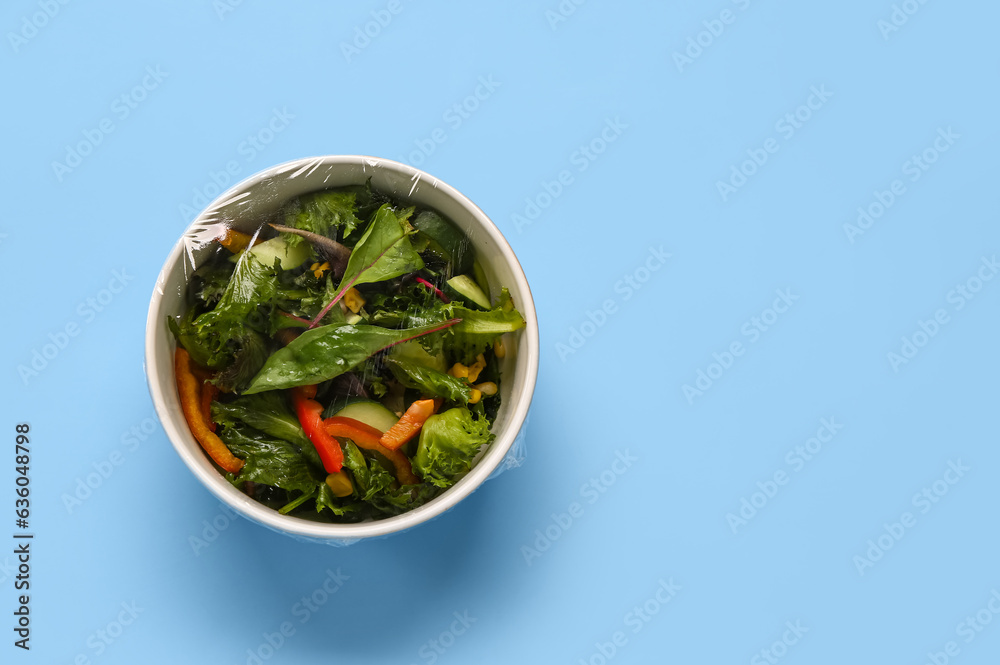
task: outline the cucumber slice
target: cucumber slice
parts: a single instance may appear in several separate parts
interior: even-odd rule
[[[472,270],[474,259],[474,252],[466,236],[454,225],[433,211],[424,211],[418,215],[412,225],[429,239],[429,249],[441,255],[444,259],[452,264],[454,272],[460,274],[466,273]]]
[[[384,433],[398,422],[399,418],[391,411],[380,403],[368,400],[350,403],[334,415],[338,417],[350,418],[368,425]]]
[[[296,268],[309,259],[310,251],[308,243],[302,242],[291,248],[282,237],[276,237],[269,240],[259,243],[248,251],[258,260],[265,265],[270,267],[274,265],[275,259],[280,260],[281,269],[288,270]]]
[[[490,310],[490,304],[489,298],[470,276],[464,275],[459,275],[447,281],[446,284],[447,289],[455,293],[462,299],[483,309]]]

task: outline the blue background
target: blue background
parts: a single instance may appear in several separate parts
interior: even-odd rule
[[[0,534],[13,531],[14,424],[32,427],[32,650],[13,647],[13,548],[0,547],[0,661],[38,663],[553,663],[930,663],[995,664],[1000,653],[997,554],[997,281],[975,281],[1000,246],[996,217],[998,4],[981,1],[902,3],[894,19],[892,2],[562,2],[484,3],[387,2],[70,2],[15,0],[1,10],[6,155],[0,168],[7,212],[0,219],[0,256],[7,300],[1,368],[6,437]],[[226,514],[184,467],[156,423],[142,370],[147,297],[170,248],[234,162],[232,182],[281,161],[320,154],[368,154],[408,161],[460,189],[492,216],[522,261],[540,311],[541,363],[524,467],[501,475],[443,518],[401,535],[339,549],[297,542]],[[337,570],[349,579],[302,623],[301,602]],[[845,227],[893,188],[902,192],[862,234]],[[808,461],[797,452],[820,429],[823,418],[841,427]],[[652,248],[671,255],[656,271],[645,267]],[[783,313],[769,312],[780,289],[794,303]],[[778,123],[797,111],[804,119],[791,135]],[[903,363],[904,337],[922,345]],[[926,171],[909,161],[927,151]],[[723,196],[719,181],[741,184]],[[947,324],[927,324],[941,309]],[[284,621],[296,632],[276,638]]]

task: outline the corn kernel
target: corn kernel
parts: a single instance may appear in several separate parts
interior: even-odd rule
[[[464,365],[460,363],[455,363],[452,367],[448,372],[448,374],[454,377],[460,379],[469,377],[469,368]]]
[[[470,383],[475,382],[480,374],[486,366],[486,362],[483,354],[478,354],[476,361],[469,369],[468,379]]]
[[[479,402],[482,396],[481,390],[476,389],[471,389],[471,395],[469,400],[469,404],[475,404]]]
[[[349,496],[354,492],[353,484],[350,478],[344,471],[329,474],[326,479],[326,483],[329,487],[334,495],[338,497],[344,497]]]
[[[496,395],[498,390],[498,386],[493,382],[484,382],[473,387],[481,392],[485,396],[491,396]]]
[[[494,343],[494,353],[497,359],[504,359],[506,352],[505,346],[501,338],[497,338]]]
[[[364,298],[356,288],[350,288],[344,296],[343,300],[350,311],[357,314],[366,302]]]

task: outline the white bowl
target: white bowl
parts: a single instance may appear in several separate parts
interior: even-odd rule
[[[250,520],[295,537],[342,544],[408,529],[444,513],[471,493],[504,463],[525,423],[535,385],[539,360],[539,342],[536,314],[527,280],[510,246],[490,219],[474,204],[455,189],[424,172],[398,162],[363,156],[328,156],[291,161],[255,174],[224,193],[196,218],[168,256],[151,297],[146,329],[145,367],[151,396],[166,434],[188,468],[217,498]],[[167,327],[167,318],[180,315],[187,307],[185,288],[193,265],[206,256],[209,242],[218,235],[221,224],[252,233],[263,220],[295,196],[318,190],[364,183],[370,177],[373,188],[389,194],[396,200],[433,208],[452,221],[470,238],[496,297],[500,286],[506,286],[526,322],[525,328],[508,336],[507,353],[500,367],[502,404],[492,429],[496,438],[469,474],[432,501],[416,509],[394,517],[353,524],[326,524],[284,515],[249,498],[226,481],[215,468],[192,435],[180,408],[173,367],[174,340]]]

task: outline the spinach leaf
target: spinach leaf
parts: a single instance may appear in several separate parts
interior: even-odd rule
[[[236,331],[229,341],[230,346],[235,348],[232,363],[221,369],[212,382],[224,392],[237,392],[246,386],[251,379],[260,371],[266,361],[269,351],[269,345],[264,337],[252,330],[244,328]]]
[[[354,478],[356,494],[364,501],[370,501],[375,496],[389,491],[395,479],[393,475],[374,461],[369,465],[359,448],[352,442],[348,442],[343,445],[345,455],[344,460],[344,466],[350,470]]]
[[[272,438],[247,426],[237,425],[223,428],[219,436],[236,457],[246,460],[236,479],[240,482],[250,481],[277,487],[289,491],[315,492],[319,484],[325,484],[325,474],[307,461],[295,446],[286,440]]]
[[[255,395],[243,396],[229,403],[213,402],[211,407],[212,417],[215,422],[225,426],[233,426],[241,422],[266,434],[292,443],[296,446],[306,460],[319,469],[323,469],[323,464],[315,447],[304,432],[297,418],[288,407],[283,395],[277,391]]]
[[[323,482],[318,489],[316,497],[316,512],[320,513],[325,509],[329,509],[335,516],[343,516],[360,511],[364,508],[364,504],[359,502],[346,502],[342,499],[337,498],[327,484]]]
[[[314,321],[318,321],[354,286],[383,281],[411,273],[423,268],[423,261],[413,248],[408,236],[415,232],[407,220],[413,209],[408,209],[399,215],[387,203],[379,208],[367,230],[353,249],[335,296]]]
[[[268,266],[258,260],[250,252],[244,252],[238,262],[231,278],[217,305],[212,311],[199,317],[199,325],[205,325],[212,320],[248,315],[260,305],[269,303],[274,298],[277,288],[274,266]]]
[[[469,385],[449,375],[420,364],[393,358],[388,358],[387,364],[395,377],[406,387],[421,390],[428,395],[458,402],[467,403],[471,397],[471,389]]]
[[[421,327],[396,330],[361,324],[357,325],[326,325],[304,332],[286,346],[272,354],[244,394],[251,394],[272,390],[315,384],[331,379],[353,369],[379,351],[399,343],[441,330],[457,323],[457,320]]]
[[[420,506],[439,494],[441,490],[432,484],[425,483],[394,488],[394,476],[374,459],[367,459],[354,443],[349,442],[344,445],[345,457],[344,467],[351,471],[355,484],[355,495],[381,513],[391,515],[399,514]]]
[[[212,402],[212,417],[215,422],[228,427],[235,426],[239,421],[266,434],[295,444],[302,449],[314,449],[313,445],[304,432],[298,420],[288,407],[283,394],[276,392],[263,393],[265,394],[243,396],[229,403]],[[317,464],[322,465],[316,456]]]

